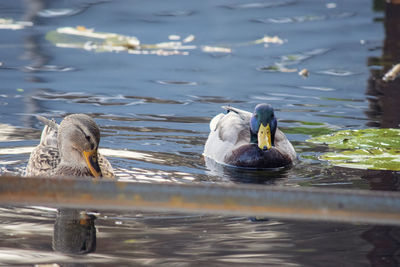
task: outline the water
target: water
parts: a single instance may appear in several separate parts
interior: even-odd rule
[[[399,172],[362,170],[334,167],[318,160],[318,155],[327,148],[306,142],[311,135],[342,129],[357,129],[373,127],[399,127],[398,81],[386,84],[381,81],[383,74],[399,60],[398,8],[385,13],[377,2],[353,1],[322,2],[318,1],[166,1],[5,1],[0,4],[0,18],[34,22],[19,30],[0,29],[0,80],[0,122],[3,130],[0,139],[0,169],[2,173],[21,174],[27,162],[30,149],[37,144],[42,126],[31,114],[39,114],[60,121],[66,114],[82,112],[93,116],[102,129],[101,146],[116,170],[119,179],[128,181],[189,183],[198,182],[227,183],[256,183],[261,185],[304,186],[399,190]],[[52,245],[59,219],[56,210],[39,207],[2,207],[0,214],[0,265],[56,263],[60,265],[161,265],[198,266],[209,264],[220,266],[247,264],[281,266],[359,266],[368,264],[378,266],[394,266],[399,264],[399,229],[392,227],[309,222],[199,215],[135,212],[118,214],[112,211],[99,211],[93,224],[96,229],[96,248],[95,252],[83,255],[64,253]],[[299,162],[292,168],[271,172],[227,169],[205,161],[201,154],[208,134],[210,118],[223,110],[219,106],[229,105],[248,110],[262,102],[268,102],[275,108],[279,126],[286,132],[299,155]],[[100,31],[136,36],[144,45],[170,41],[169,36],[178,35],[181,41],[193,34],[194,40],[186,44],[195,47],[182,50],[183,54],[167,56],[91,51],[56,46],[45,38],[47,33],[61,27],[75,27],[80,25]],[[254,42],[265,36],[278,37],[281,43],[264,43]],[[210,52],[204,47],[222,47],[232,52]],[[311,75],[305,78],[297,74],[304,67]]]

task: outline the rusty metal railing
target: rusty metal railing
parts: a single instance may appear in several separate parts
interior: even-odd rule
[[[54,207],[69,207],[89,209],[136,210],[171,211],[198,213],[214,213],[228,215],[238,215],[261,216],[292,219],[304,219],[396,225],[400,225],[400,192],[357,190],[330,189],[310,188],[294,188],[270,186],[242,185],[190,184],[155,184],[117,181],[64,178],[32,178],[8,176],[0,176],[0,205],[40,205]]]

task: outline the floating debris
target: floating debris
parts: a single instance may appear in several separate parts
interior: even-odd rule
[[[192,35],[187,36],[183,41],[183,43],[188,43],[194,41],[195,37],[195,36],[191,34]]]
[[[8,19],[0,18],[0,29],[4,29],[17,30],[24,29],[25,27],[29,27],[33,26],[33,23],[29,21],[15,21],[11,19]]]
[[[223,53],[227,54],[232,53],[232,47],[247,46],[263,44],[267,47],[269,43],[278,44],[283,44],[285,41],[277,36],[265,36],[257,40],[240,43],[215,46],[205,45],[199,46],[187,44],[195,41],[195,36],[191,34],[184,38],[179,35],[172,34],[168,36],[168,41],[151,44],[142,43],[139,39],[134,36],[129,36],[120,34],[105,32],[98,32],[91,28],[87,28],[84,26],[78,26],[76,27],[62,27],[50,32],[46,33],[46,39],[58,47],[67,48],[83,49],[88,51],[105,52],[128,52],[129,54],[152,55],[168,56],[173,55],[189,55],[190,50],[195,50],[200,48],[202,52],[209,53]],[[298,70],[287,70],[293,72]]]
[[[178,35],[169,35],[168,38],[169,40],[176,41],[180,40],[182,38]]]
[[[95,32],[94,29],[89,29],[83,26],[77,26],[76,28],[66,27],[59,28],[55,31],[60,34],[73,35],[98,39],[106,40],[110,44],[117,46],[119,45],[124,46],[128,48],[134,48],[140,45],[140,41],[135,37],[131,36],[127,36],[113,33]]]
[[[58,28],[57,30],[49,32],[46,36],[47,40],[53,43],[58,47],[69,48],[77,48],[90,51],[103,52],[127,52],[131,54],[137,54],[148,55],[146,54],[167,56],[172,55],[188,55],[189,51],[180,51],[183,50],[192,50],[198,48],[195,46],[182,45],[182,42],[175,41],[152,44],[142,44],[135,36],[129,36],[113,33],[101,32],[97,32],[93,29],[90,29],[83,26],[74,27],[66,27]],[[170,39],[175,39],[180,38],[179,36],[169,35]]]
[[[389,81],[393,81],[399,76],[400,72],[400,63],[399,63],[395,65],[384,75],[383,80],[383,81],[387,82]]]
[[[285,42],[282,39],[277,36],[269,37],[271,36],[264,36],[263,38],[255,40],[254,43],[254,44],[258,44],[265,43],[263,44],[271,43],[278,44],[282,44]]]
[[[257,40],[245,42],[233,44],[231,46],[239,47],[244,46],[255,45],[264,44],[265,47],[268,47],[268,44],[278,44],[280,45],[286,42],[279,37],[277,36],[265,36]]]
[[[202,50],[203,52],[212,53],[231,53],[232,51],[232,49],[231,48],[223,47],[205,46],[202,46]]]
[[[328,9],[332,9],[337,7],[337,4],[332,2],[328,3],[326,5],[327,10]]]
[[[309,71],[307,69],[303,69],[299,72],[298,73],[299,75],[305,77],[305,78],[309,77]]]

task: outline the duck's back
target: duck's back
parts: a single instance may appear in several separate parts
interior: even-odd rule
[[[57,167],[60,162],[60,158],[59,151],[57,145],[57,130],[53,129],[46,124],[42,132],[40,144],[34,148],[30,155],[25,174],[25,176],[50,176],[55,168]]]
[[[226,114],[219,114],[213,118],[210,124],[210,133],[204,148],[204,156],[211,158],[220,163],[225,163],[225,157],[230,154],[233,150],[242,145],[250,142],[249,121],[250,123],[251,113],[236,109],[235,110],[231,110]]]

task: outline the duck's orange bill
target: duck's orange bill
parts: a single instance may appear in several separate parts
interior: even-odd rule
[[[258,144],[259,148],[263,150],[267,150],[271,148],[272,147],[271,142],[271,133],[270,126],[268,123],[265,127],[261,122],[261,124],[258,131]]]
[[[94,150],[90,151],[83,151],[83,154],[88,167],[91,173],[94,177],[98,177],[102,176],[101,170],[99,165],[98,162],[97,150]]]

